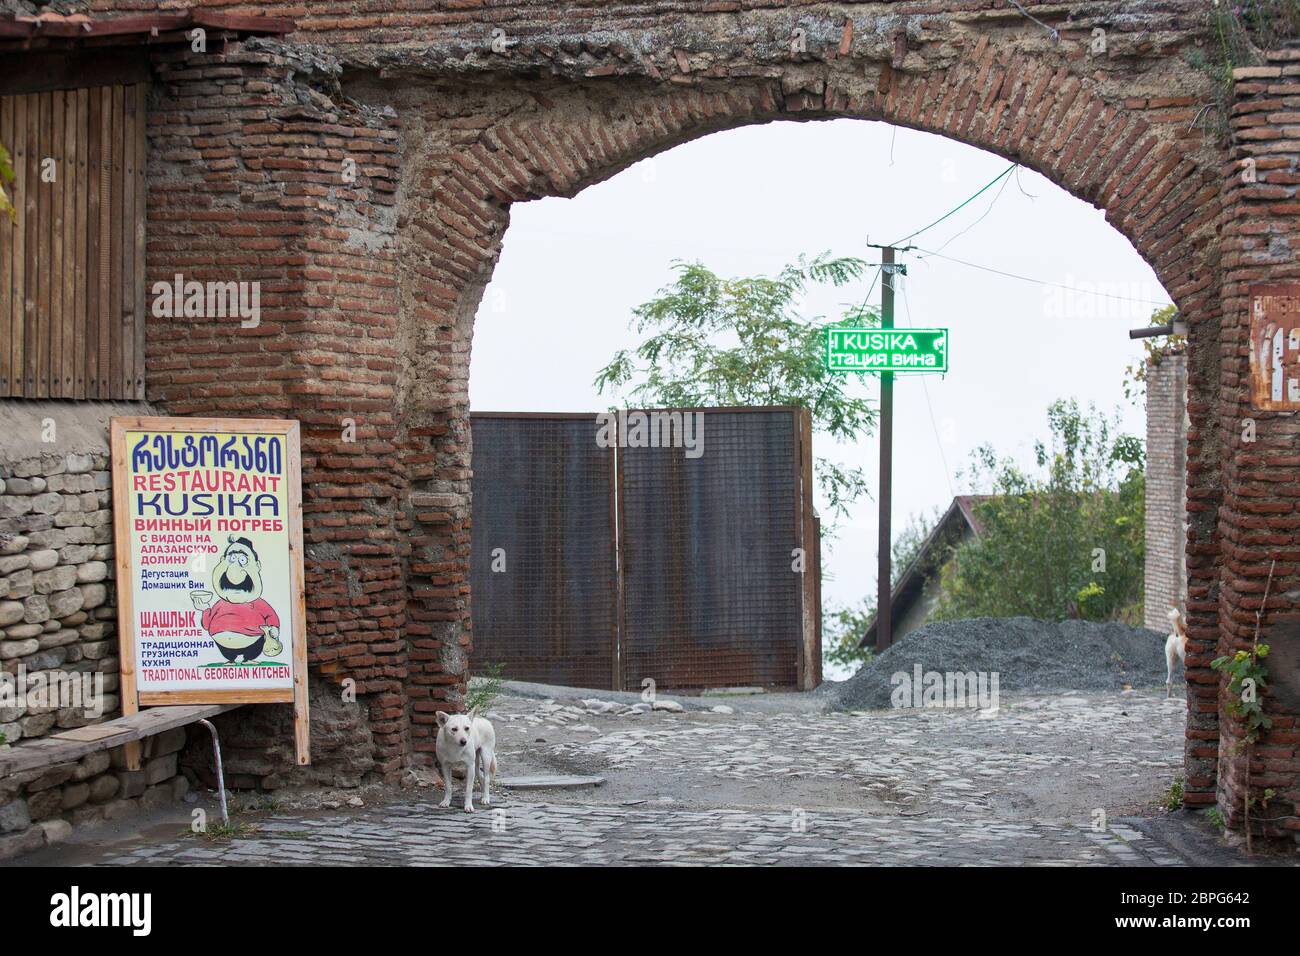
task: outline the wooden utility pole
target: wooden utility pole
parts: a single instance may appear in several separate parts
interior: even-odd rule
[[[876,651],[884,651],[892,642],[891,543],[893,396],[894,373],[886,371],[881,373],[879,481],[878,591],[876,619],[877,627]],[[882,270],[881,327],[886,330],[894,328],[895,249],[891,246],[883,246],[882,251]]]
[[[906,275],[907,266],[896,262],[896,254],[915,247],[866,244],[881,250],[882,287],[880,330],[871,330],[860,327],[836,327],[827,330],[827,369],[833,372],[879,372],[881,385],[879,424],[880,447],[879,468],[878,567],[875,650],[882,651],[892,644],[892,449],[893,439],[894,371],[946,373],[948,369],[948,328],[909,328],[894,333],[894,306],[897,276]]]

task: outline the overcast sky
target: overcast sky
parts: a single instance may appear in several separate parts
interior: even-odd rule
[[[733,276],[771,274],[801,253],[831,252],[880,261],[864,242],[893,242],[940,217],[1003,171],[1009,161],[941,137],[859,120],[783,122],[713,134],[645,160],[574,197],[515,204],[499,264],[476,317],[469,392],[473,410],[592,411],[610,407],[590,383],[616,350],[638,344],[629,327],[633,309],[670,281],[673,259],[699,260],[718,273]],[[1091,206],[1023,167],[941,224],[912,240],[920,247],[981,266],[1107,294],[1109,299],[1016,280],[916,252],[900,258],[910,266],[898,302],[897,325],[950,327],[950,375],[900,376],[896,387],[894,524],[949,503],[972,449],[985,442],[1028,461],[1034,438],[1046,436],[1046,408],[1055,398],[1072,397],[1123,414],[1127,430],[1144,435],[1143,412],[1122,397],[1123,369],[1142,352],[1126,335],[1169,298],[1133,247]],[[825,602],[852,603],[875,588],[876,501],[862,499],[826,549]],[[869,468],[874,492],[878,448],[874,437],[854,447],[816,440],[814,454]],[[866,294],[866,283],[809,297],[807,315],[834,316]],[[863,387],[879,393],[873,376]]]

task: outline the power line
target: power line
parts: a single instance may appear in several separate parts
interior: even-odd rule
[[[1032,201],[1036,200],[1038,197],[1026,191],[1020,181],[1020,169],[1018,168],[1015,175],[1015,179],[1018,187],[1022,193],[1024,195]]]
[[[946,241],[940,246],[938,251],[941,251],[958,238],[970,231],[981,222],[990,214],[1013,177],[1009,177],[1004,179],[1001,186],[989,204],[988,208],[977,219],[964,229],[953,236]]]
[[[1004,177],[1008,175],[1016,168],[1017,164],[1012,163],[1009,167],[971,196],[938,219],[895,242],[889,244],[893,246],[899,246],[918,235],[932,228],[952,216],[994,185]]]
[[[865,309],[873,291],[876,283],[883,271],[883,266],[877,265],[876,270],[867,291],[861,304],[853,314],[859,317]]]
[[[951,470],[946,458],[941,437],[938,430],[932,402],[928,390],[928,385],[925,375],[920,376],[928,409],[933,432],[944,469],[944,473],[951,497],[956,498],[956,493],[952,478]],[[910,305],[907,295],[907,283],[900,290],[908,327],[913,325],[910,311]]]
[[[936,250],[927,250],[917,248],[918,258],[932,256],[979,270],[1017,280],[1061,289],[1083,295],[1088,295],[1159,307],[1166,307],[1171,303],[1167,302],[1111,294],[1077,287],[1008,272],[945,255]]]

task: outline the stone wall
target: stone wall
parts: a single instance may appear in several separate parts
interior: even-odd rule
[[[0,555],[0,669],[11,677],[21,670],[28,676],[55,672],[102,675],[104,717],[119,713],[117,648],[113,572],[113,540],[107,424],[111,415],[148,413],[147,407],[137,403],[84,403],[0,401]],[[91,722],[74,710],[27,709],[0,709],[0,730],[11,744]]]
[[[122,748],[92,753],[71,764],[0,778],[0,861],[64,839],[77,826],[117,820],[141,810],[155,809],[182,798],[189,790],[188,778],[178,773],[178,756],[187,738],[185,728],[178,728],[150,738],[140,770],[127,771]]]
[[[0,732],[9,746],[119,715],[120,709],[107,420],[114,414],[150,414],[147,405],[120,403],[0,402],[0,597],[0,678],[5,696],[0,705]],[[73,764],[11,776],[0,781],[0,860],[66,836],[73,825],[119,817],[141,806],[154,806],[181,796],[189,785],[178,773],[178,754],[186,738],[183,729],[152,738],[140,771],[127,771],[121,749],[92,754]]]
[[[113,606],[107,584],[113,544],[108,485],[108,460],[105,454],[55,454],[0,465],[0,519],[16,530],[1,532],[0,545],[0,658],[7,673],[23,668],[30,677],[60,670],[103,674],[116,692],[117,652]],[[9,744],[88,723],[89,719],[69,710],[25,709],[21,706],[3,713],[0,730]],[[106,698],[106,712],[119,709],[116,695]]]
[[[1146,627],[1165,633],[1171,627],[1167,615],[1171,607],[1183,608],[1186,597],[1186,455],[1187,429],[1186,416],[1187,365],[1185,353],[1176,352],[1148,362],[1146,368],[1145,560],[1144,585],[1144,622]]]

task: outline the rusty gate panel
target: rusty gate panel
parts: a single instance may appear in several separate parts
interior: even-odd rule
[[[681,448],[623,448],[619,456],[619,490],[622,569],[622,672],[625,687],[636,690],[649,677],[661,688],[688,689],[746,686],[792,688],[811,685],[803,673],[814,634],[807,577],[792,570],[793,549],[804,546],[815,562],[812,511],[804,476],[804,446],[811,447],[798,409],[705,410],[703,456],[686,459]]]
[[[614,512],[614,454],[596,444],[595,414],[559,415],[472,413],[472,494],[471,597],[476,672],[487,664],[502,663],[506,679],[610,689],[616,683],[617,599]],[[505,571],[492,571],[496,550],[505,563]]]

